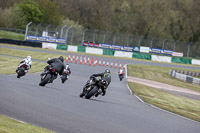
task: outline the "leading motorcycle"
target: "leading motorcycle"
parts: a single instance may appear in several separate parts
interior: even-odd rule
[[[118,74],[120,80],[121,82],[124,77],[124,74]]]
[[[108,84],[106,80],[100,79],[102,78],[91,77],[90,80],[87,81],[83,89],[83,91],[80,95],[80,97],[84,97],[84,95],[86,99],[89,99],[93,96],[97,96],[102,93],[102,91],[101,87],[104,87],[105,88],[107,84]]]

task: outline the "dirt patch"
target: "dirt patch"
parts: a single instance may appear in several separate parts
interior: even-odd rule
[[[174,94],[179,95],[190,98],[197,100],[200,100],[200,93],[195,91],[184,88],[173,86],[168,84],[162,83],[156,81],[148,80],[140,78],[139,78],[128,76],[127,79],[129,82],[133,82],[141,84],[154,88],[161,90],[163,90]]]

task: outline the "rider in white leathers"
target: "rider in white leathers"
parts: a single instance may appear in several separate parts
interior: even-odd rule
[[[31,56],[27,56],[27,58],[25,58],[19,62],[21,63],[19,64],[17,69],[16,72],[18,71],[21,66],[25,64],[26,65],[27,65],[25,72],[29,72],[27,71],[31,68],[32,64]]]

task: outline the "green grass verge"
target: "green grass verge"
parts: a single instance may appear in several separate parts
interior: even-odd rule
[[[48,60],[49,56],[51,58],[57,58],[62,55],[58,54],[54,54],[50,53],[38,52],[28,51],[20,50],[5,48],[0,48],[0,54],[9,55],[21,57],[25,57],[24,58],[28,56],[26,55],[30,55],[33,59],[44,60]],[[67,56],[63,54],[62,56],[65,57]]]
[[[79,52],[74,52],[63,50],[46,49],[45,49],[43,49],[41,50],[52,51],[56,51],[64,53],[73,54],[77,54],[86,55],[95,56],[106,57],[120,59],[128,60],[132,60],[146,62],[151,62],[158,63],[157,61],[146,60],[142,59],[130,58],[121,57],[117,57],[106,55],[91,54],[87,53]],[[41,49],[41,48],[30,47],[26,46],[19,46],[10,44],[6,44],[0,43],[0,45],[15,47],[19,47],[31,49]],[[172,64],[186,66],[195,67],[199,67],[199,65],[186,64],[174,63],[158,62],[162,64]]]
[[[15,74],[15,71],[21,60],[21,59],[11,57],[5,56],[0,55],[0,73],[3,74]],[[33,60],[32,65],[33,67],[29,70],[29,74],[30,73],[40,72],[43,71],[46,64],[47,63],[34,62]]]
[[[2,115],[0,115],[0,133],[53,133],[53,132],[43,128],[39,127],[24,123],[22,123],[13,119],[11,119]]]
[[[17,33],[6,31],[4,31],[0,30],[0,38],[12,39],[19,40],[24,40],[25,35],[23,34]]]
[[[200,101],[195,100],[188,98],[171,94],[164,91],[151,88],[144,85],[139,84],[130,82],[128,82],[128,84],[134,94],[138,96],[142,99],[147,103],[154,105],[158,107],[169,111],[183,116],[200,122]]]
[[[193,84],[181,81],[175,78],[170,77],[169,74],[170,69],[178,69],[176,68],[163,67],[157,66],[147,66],[141,65],[132,64],[128,65],[128,76],[131,76],[146,79],[160,82],[172,85],[189,89],[200,92],[200,86]],[[181,68],[178,70],[194,71],[198,72],[198,70],[193,70],[181,69]]]

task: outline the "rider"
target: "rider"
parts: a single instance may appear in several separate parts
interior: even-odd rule
[[[19,62],[21,63],[19,64],[17,70],[16,68],[16,73],[18,71],[20,67],[24,64],[28,67],[25,68],[25,72],[28,72],[29,69],[31,69],[32,63],[31,56],[27,56],[27,58],[25,58]]]
[[[123,77],[124,73],[123,69],[119,69],[118,75],[122,75]]]
[[[63,73],[66,71],[70,72],[69,73],[70,76],[71,72],[71,71],[68,63],[64,63],[64,68]],[[68,75],[67,78],[68,80]]]
[[[63,64],[64,60],[63,56],[61,56],[58,58],[50,59],[46,62],[50,65],[48,66],[47,67],[46,65],[45,70],[41,75],[42,76],[45,74],[50,67],[51,65],[54,69],[55,67],[56,72],[60,74],[58,75],[62,75],[63,74],[64,66],[64,62]],[[56,80],[57,76],[56,74],[54,78],[55,78]]]
[[[110,70],[108,69],[106,69],[105,72],[103,72],[98,74],[94,74],[90,77],[101,77],[101,79],[103,79],[108,82],[107,83],[104,87],[101,87],[102,91],[102,95],[103,97],[106,93],[106,90],[109,85],[111,81],[111,77]],[[97,97],[99,94],[94,95]]]

